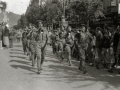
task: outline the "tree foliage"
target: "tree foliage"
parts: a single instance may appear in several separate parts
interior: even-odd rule
[[[37,26],[37,21],[40,20],[44,21],[46,25],[47,24],[50,24],[55,22],[56,21],[60,21],[61,17],[63,13],[63,9],[62,4],[59,0],[55,0],[55,2],[51,2],[51,0],[46,0],[44,5],[43,6],[35,5],[30,5],[27,10],[25,14],[26,15],[21,16],[21,17],[18,24],[25,26],[27,22],[28,23],[36,24]],[[103,2],[102,4],[101,0],[77,0],[72,2],[68,5],[67,6],[65,12],[66,10],[65,16],[67,20],[78,21],[89,24],[89,21],[94,21],[98,19],[100,17],[104,17],[103,10]]]
[[[100,17],[104,17],[103,10],[103,2],[102,4],[101,0],[78,0],[80,1],[76,1],[72,3],[71,4],[69,10],[73,11],[70,13],[76,13],[74,14],[79,15],[79,19],[83,22],[88,22],[89,25],[89,21],[94,21],[98,19]]]

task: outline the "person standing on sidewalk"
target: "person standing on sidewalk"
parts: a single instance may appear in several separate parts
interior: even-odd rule
[[[4,43],[6,48],[10,47],[9,46],[9,30],[8,26],[9,28],[8,24],[6,24],[4,34]]]
[[[13,48],[13,44],[14,34],[13,29],[11,29],[9,35],[9,47],[12,48]]]
[[[2,41],[3,29],[1,22],[0,25],[0,49],[3,49],[2,45]]]
[[[22,34],[22,42],[24,54],[26,54],[27,50],[27,30],[26,27]]]
[[[48,32],[46,28],[42,26],[44,25],[41,23],[43,22],[39,21],[39,25],[38,32],[36,36],[36,50],[35,48],[36,52],[37,62],[38,73],[39,75],[42,69],[42,66],[45,58],[46,52],[47,47],[46,47],[48,39]]]

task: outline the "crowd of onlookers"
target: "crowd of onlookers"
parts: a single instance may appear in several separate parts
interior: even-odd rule
[[[8,27],[10,26],[6,23],[0,23],[0,48],[3,49],[3,47],[6,48],[13,48],[13,42],[18,42],[19,43],[22,37],[22,29],[16,30],[11,27]]]

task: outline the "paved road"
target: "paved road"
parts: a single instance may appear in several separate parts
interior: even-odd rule
[[[47,54],[43,69],[42,73],[40,75],[36,74],[37,69],[32,67],[31,64],[32,63],[28,60],[28,56],[23,55],[22,46],[23,45],[15,43],[14,48],[12,49],[6,49],[0,50],[0,90],[120,90],[120,75],[118,75],[118,70],[114,70],[116,71],[112,74],[109,74],[105,69],[101,67],[103,69],[98,70],[93,67],[91,67],[87,66],[88,72],[86,75],[82,74],[78,69],[79,62],[73,59],[72,62],[73,62],[73,66],[71,67],[67,66],[67,64],[66,62],[62,63],[59,63],[60,59],[54,55],[53,55],[51,51],[52,51],[50,46],[48,47]]]

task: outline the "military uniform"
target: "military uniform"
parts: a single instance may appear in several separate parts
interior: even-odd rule
[[[78,50],[79,54],[80,64],[79,69],[83,71],[85,73],[86,73],[85,66],[86,53],[85,53],[87,49],[87,44],[88,44],[87,40],[88,40],[86,33],[82,32],[79,34],[78,43]]]
[[[9,36],[9,47],[12,48],[13,48],[13,45],[14,33],[13,31],[10,31]]]
[[[60,39],[59,42],[60,40],[59,45],[60,56],[63,62],[65,49],[66,43],[66,39],[65,41],[66,35],[68,33],[65,33],[67,32],[62,30],[59,34]]]
[[[40,71],[42,68],[41,69],[44,59],[45,59],[46,51],[47,48],[46,47],[48,39],[48,31],[45,29],[47,28],[41,27],[39,30],[38,34],[36,36],[36,44],[35,48],[37,60],[37,64],[38,72],[39,75]]]
[[[31,56],[30,55],[30,49],[29,45],[31,36],[30,35],[32,31],[30,30],[32,29],[28,29],[27,36],[27,55]]]
[[[59,37],[57,33],[57,29],[56,31],[55,29],[51,36],[52,44],[53,55],[54,54],[55,54],[57,50],[58,46],[58,40],[56,40],[60,38]]]
[[[71,64],[71,60],[72,48],[74,44],[74,38],[71,32],[67,32],[69,33],[67,34],[65,40],[66,38],[66,44],[65,51],[67,55],[67,59],[68,61],[70,67],[72,63]]]
[[[29,48],[30,54],[29,54],[31,61],[32,59],[32,66],[34,66],[35,62],[35,57],[36,53],[35,55],[35,49],[36,41],[35,40],[36,36],[36,32],[34,31],[32,31],[30,35],[30,37]],[[35,30],[35,29],[34,28],[34,30]]]
[[[27,52],[27,32],[25,30],[22,34],[22,41],[24,54]]]

